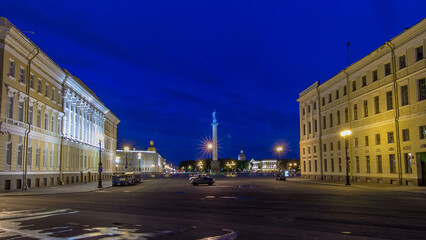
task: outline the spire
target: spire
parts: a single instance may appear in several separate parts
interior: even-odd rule
[[[241,145],[241,153],[243,153],[243,145]]]

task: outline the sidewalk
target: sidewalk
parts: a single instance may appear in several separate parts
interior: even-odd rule
[[[39,195],[44,195],[61,194],[74,193],[91,192],[111,188],[112,186],[112,181],[102,181],[103,188],[97,188],[99,182],[91,182],[86,184],[82,183],[78,184],[72,184],[60,186],[47,187],[37,188],[32,188],[28,190],[16,190],[4,192],[0,192],[0,196],[16,196]]]
[[[415,193],[426,194],[426,186],[411,186],[392,184],[369,183],[363,182],[351,182],[351,186],[345,186],[345,182],[339,181],[316,180],[310,179],[306,179],[299,177],[291,177],[286,179],[288,180],[286,181],[305,184],[314,184],[334,186],[338,186],[352,188],[371,189],[369,190],[385,191],[402,192]]]

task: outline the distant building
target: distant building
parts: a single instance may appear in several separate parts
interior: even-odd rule
[[[0,97],[1,101],[0,126],[0,191],[6,190],[53,186],[61,184],[68,184],[97,181],[101,147],[102,153],[101,157],[103,168],[102,179],[110,179],[115,155],[117,136],[117,125],[120,121],[81,80],[59,66],[45,53],[18,29],[4,17],[0,17]]]
[[[116,150],[116,156],[120,158],[118,166],[114,171],[125,172],[132,172],[139,171],[143,174],[162,174],[168,172],[170,166],[166,163],[166,159],[164,158],[157,152],[153,141],[150,141],[150,145],[147,150],[138,150],[134,149],[127,152],[123,150]],[[127,169],[126,166],[126,154],[127,156]],[[140,159],[138,158],[140,153]]]
[[[265,172],[270,171],[276,171],[277,169],[277,160],[273,159],[269,159],[259,160],[252,159],[250,162],[250,170],[257,171],[261,171]]]
[[[238,160],[241,161],[245,161],[246,159],[246,157],[243,151],[243,147],[241,145],[241,151],[239,155],[238,156]]]
[[[312,179],[345,180],[347,166],[352,181],[363,182],[388,183],[397,183],[405,185],[426,185],[426,61],[425,57],[426,35],[426,19],[423,20],[387,42],[371,53],[348,67],[322,84],[316,82],[299,94],[300,126],[300,152],[302,177]],[[339,134],[344,130],[351,130],[352,134],[346,140]],[[348,166],[345,158],[345,148],[348,143],[348,156],[350,160]]]

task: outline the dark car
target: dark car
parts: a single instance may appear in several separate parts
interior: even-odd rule
[[[199,184],[204,184],[213,185],[215,183],[215,179],[209,176],[205,175],[199,175],[190,178],[189,182],[195,186],[197,186]]]
[[[284,174],[279,174],[276,178],[277,181],[286,181],[286,178]]]

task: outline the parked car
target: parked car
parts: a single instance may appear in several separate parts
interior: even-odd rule
[[[286,181],[286,175],[285,177],[284,173],[282,173],[280,174],[276,177],[277,182],[278,181]]]
[[[190,177],[189,182],[195,186],[197,186],[199,184],[204,184],[213,185],[214,182],[215,184],[215,179],[209,176],[205,175],[198,175],[196,176]]]

